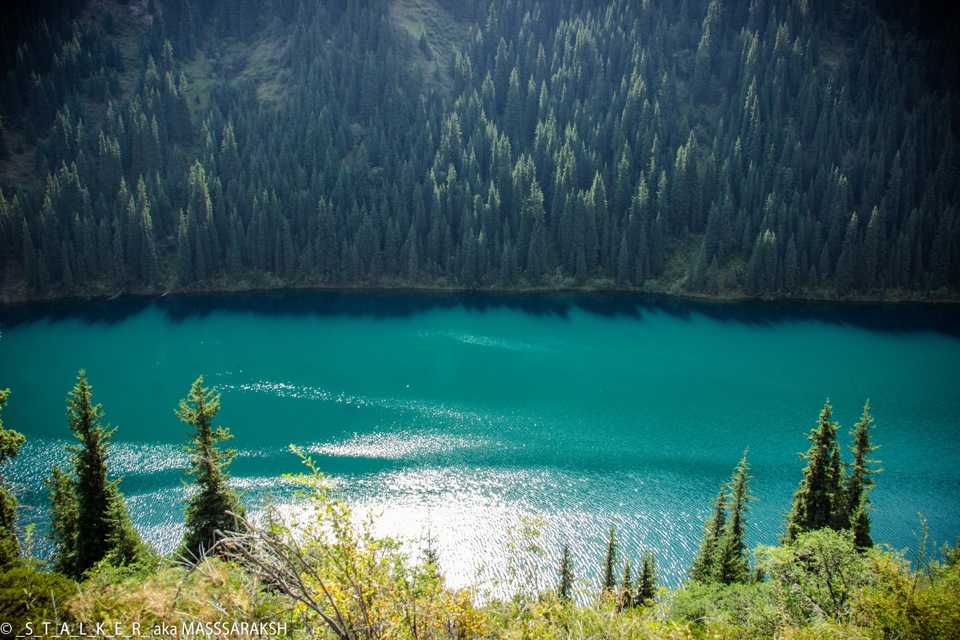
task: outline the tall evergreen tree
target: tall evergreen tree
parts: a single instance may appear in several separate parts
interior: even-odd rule
[[[656,565],[656,558],[652,549],[645,549],[641,558],[641,563],[639,576],[638,574],[634,605],[639,606],[646,606],[650,604],[654,601],[656,595],[658,580]]]
[[[187,474],[193,476],[197,491],[188,499],[185,514],[185,532],[180,553],[189,559],[200,558],[209,553],[216,542],[217,532],[232,530],[236,525],[232,513],[242,517],[244,511],[236,491],[229,486],[227,468],[236,455],[232,449],[221,449],[217,446],[233,437],[225,427],[213,428],[213,420],[220,408],[220,394],[203,386],[202,375],[192,385],[187,398],[181,400],[175,413],[181,421],[196,428],[193,433],[188,434],[189,443],[183,448],[190,456]]]
[[[844,513],[843,476],[836,437],[838,422],[831,421],[832,409],[828,399],[820,414],[817,426],[806,437],[812,443],[811,448],[802,456],[807,462],[799,489],[795,494],[783,541],[787,543],[792,542],[801,533],[830,526],[836,529],[844,528],[838,525],[842,519],[837,515]]]
[[[851,431],[853,442],[851,449],[854,459],[846,485],[846,503],[850,529],[853,531],[855,545],[860,549],[866,549],[873,545],[870,529],[869,509],[870,505],[868,494],[875,482],[871,476],[880,471],[870,466],[878,464],[868,456],[878,448],[870,443],[870,436],[873,420],[870,414],[869,399],[865,404],[861,418]]]
[[[707,583],[715,581],[718,573],[717,568],[720,546],[726,526],[726,486],[723,485],[714,501],[715,512],[705,523],[703,537],[700,548],[691,568],[690,573],[691,580]]]
[[[114,565],[124,565],[148,559],[153,553],[143,544],[127,513],[124,499],[119,490],[119,479],[108,480],[109,441],[116,429],[100,425],[104,414],[101,405],[92,402],[92,388],[87,381],[85,371],[80,369],[76,384],[67,397],[67,415],[70,428],[81,444],[66,446],[73,459],[73,475],[55,467],[47,484],[51,490],[52,518],[50,536],[56,548],[55,565],[71,577],[78,578],[106,557]]]
[[[746,513],[751,496],[749,490],[750,477],[746,451],[732,476],[730,492],[730,516],[727,521],[723,536],[719,544],[719,557],[717,568],[719,581],[726,584],[747,582],[749,565],[746,541]]]
[[[604,591],[612,592],[616,587],[616,566],[618,550],[618,545],[615,528],[615,524],[611,523],[603,566],[603,582],[602,587]]]
[[[634,587],[631,563],[629,557],[627,557],[624,564],[624,569],[620,586],[618,607],[621,611],[633,605]]]
[[[2,473],[0,473],[0,571],[15,563],[19,555],[19,546],[15,530],[17,502],[15,495],[11,492],[6,483]],[[11,429],[5,429],[0,419],[0,465],[15,457],[24,443],[25,439],[21,433]],[[10,390],[0,390],[0,411],[5,406]]]
[[[78,524],[76,490],[76,482],[71,474],[54,465],[50,477],[44,481],[48,488],[51,507],[50,525],[47,534],[55,549],[53,568],[64,575],[73,576],[83,574],[77,568],[77,530]]]
[[[572,558],[568,541],[565,541],[562,549],[558,574],[558,581],[557,592],[560,599],[567,601],[571,601],[574,579]]]

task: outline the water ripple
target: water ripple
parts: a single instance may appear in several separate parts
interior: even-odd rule
[[[439,433],[420,434],[407,432],[397,433],[377,433],[361,435],[356,434],[348,440],[331,443],[314,444],[305,448],[309,453],[356,458],[367,458],[393,460],[412,460],[427,454],[449,453],[456,450],[480,448],[488,445],[487,441],[479,439],[471,439]]]
[[[415,335],[421,338],[432,338],[436,337],[448,339],[468,345],[491,348],[522,353],[548,353],[556,350],[542,344],[536,344],[520,340],[467,332],[447,330],[449,331],[418,331]]]

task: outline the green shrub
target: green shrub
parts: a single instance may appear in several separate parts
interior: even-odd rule
[[[725,585],[716,583],[707,584],[691,582],[672,592],[667,603],[670,619],[693,623],[695,629],[704,632],[704,637],[712,637],[723,630],[733,632],[736,638],[768,638],[774,636],[783,622],[774,593],[767,582]]]
[[[888,639],[928,638],[949,639],[960,638],[960,565],[933,566],[927,571],[914,572],[902,555],[878,552],[869,556],[868,560],[874,581],[857,596],[852,607],[856,622],[867,631],[869,637]]]
[[[68,603],[78,594],[76,583],[59,573],[43,572],[24,566],[19,566],[0,573],[0,620],[12,625],[14,629],[23,629],[25,624],[30,621],[36,629],[43,622],[63,622]]]

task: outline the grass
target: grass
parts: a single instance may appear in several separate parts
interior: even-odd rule
[[[198,49],[193,60],[184,66],[183,72],[187,80],[188,92],[188,103],[194,123],[201,122],[208,109],[211,80],[213,76],[213,65],[202,50]]]
[[[427,82],[434,84],[446,92],[452,88],[452,79],[449,74],[448,63],[452,58],[456,49],[466,42],[471,25],[460,21],[433,0],[394,0],[389,7],[392,22],[411,37],[412,45],[412,56],[413,64],[418,64],[424,69]],[[417,45],[423,33],[426,37],[431,55],[429,57]]]
[[[257,99],[261,102],[269,102],[277,104],[282,100],[285,94],[285,87],[288,83],[288,73],[280,67],[281,43],[275,40],[265,39],[258,42],[248,59],[247,66],[240,75],[253,80],[257,87],[256,91]]]

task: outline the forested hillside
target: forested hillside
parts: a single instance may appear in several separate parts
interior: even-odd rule
[[[416,286],[477,288],[600,287],[717,295],[836,297],[957,297],[960,286],[960,175],[958,169],[959,14],[879,6],[874,2],[719,0],[271,0],[78,0],[34,3],[4,18],[0,55],[0,263],[3,298],[293,286]]]

